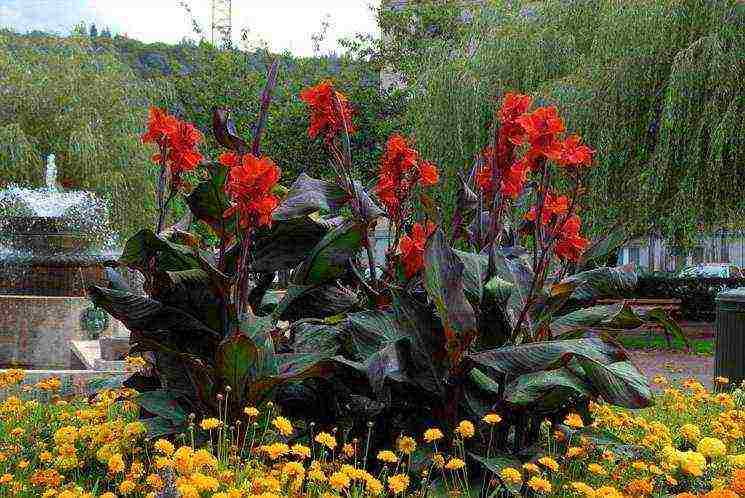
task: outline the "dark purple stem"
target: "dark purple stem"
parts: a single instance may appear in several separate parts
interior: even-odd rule
[[[271,103],[273,91],[276,84],[279,61],[275,58],[267,72],[267,82],[262,94],[261,101],[261,105],[258,119],[254,131],[254,137],[252,145],[252,154],[257,157],[259,156],[261,139],[264,131],[269,107]]]

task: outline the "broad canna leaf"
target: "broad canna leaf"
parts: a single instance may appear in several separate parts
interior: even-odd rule
[[[284,221],[278,221],[272,224],[272,228],[260,230],[256,235],[256,239],[253,246],[253,258],[250,265],[251,271],[258,272],[271,272],[292,269],[301,263],[322,239],[332,230],[340,226],[343,221],[339,218],[324,220],[316,217],[302,216]]]
[[[359,253],[361,249],[366,230],[363,224],[348,219],[341,225],[333,229],[315,246],[310,254],[296,271],[293,280],[296,285],[317,285],[333,281],[346,272],[348,259]]]
[[[513,456],[503,453],[492,454],[488,457],[482,456],[469,452],[469,455],[482,465],[489,473],[488,475],[491,475],[499,478],[501,471],[506,468],[521,469],[522,467],[522,462]],[[504,483],[507,487],[512,496],[519,496],[520,489],[520,485],[514,485],[510,483]]]
[[[637,274],[633,264],[611,268],[612,267],[603,267],[576,274],[564,280],[564,282],[577,284],[571,296],[572,299],[587,301],[593,300],[604,297],[615,297],[622,296],[629,292],[633,291],[637,285]]]
[[[441,229],[438,229],[430,238],[426,246],[424,256],[424,284],[430,300],[434,303],[438,314],[442,322],[447,343],[447,347],[452,369],[457,367],[463,354],[478,333],[476,316],[473,308],[466,298],[464,288],[464,277],[465,265],[449,246]]]
[[[481,302],[483,298],[484,288],[484,282],[487,276],[488,268],[488,256],[457,250],[452,250],[464,265],[464,289],[469,300],[474,306],[478,306]]]
[[[286,221],[296,218],[310,215],[315,212],[332,213],[344,206],[349,200],[349,196],[339,184],[313,178],[302,172],[291,187],[289,193],[273,213],[272,216],[275,221]]]
[[[230,386],[237,397],[238,403],[242,405],[248,384],[252,380],[258,377],[261,361],[261,354],[257,346],[247,335],[240,333],[234,333],[223,340],[218,347],[216,357],[218,372],[226,386]]]
[[[143,229],[128,240],[119,259],[120,263],[147,273],[150,268],[150,262],[153,261],[158,271],[177,271],[188,270],[201,267],[191,247],[171,242],[159,236],[149,229]]]
[[[306,318],[312,318],[321,319],[333,316],[351,310],[357,303],[359,298],[356,293],[336,282],[331,282],[326,284],[316,285],[302,285],[290,284],[285,296],[279,303],[272,315],[282,320],[294,321]]]
[[[184,424],[188,418],[188,414],[183,407],[181,395],[168,390],[160,389],[139,394],[136,399],[139,406],[149,413],[163,418],[175,425]]]
[[[186,197],[186,202],[194,217],[205,223],[220,237],[234,234],[236,227],[236,217],[224,218],[224,213],[231,206],[224,190],[224,186],[228,175],[229,168],[219,164],[212,163],[207,166],[209,177],[198,184],[190,195]]]
[[[234,123],[231,118],[229,109],[221,108],[214,108],[212,121],[213,127],[213,133],[218,143],[226,148],[242,154],[249,152],[250,148],[248,144],[239,136]]]
[[[613,342],[600,338],[583,338],[585,339],[557,340],[531,343],[505,347],[467,355],[467,360],[476,364],[498,373],[513,376],[555,368],[562,358],[568,353],[578,353],[602,363],[610,363],[624,360],[629,356],[621,346]]]
[[[579,330],[584,330],[590,328],[615,329],[635,329],[643,325],[644,321],[635,312],[631,307],[623,303],[616,304],[596,306],[580,309],[563,316],[562,316],[550,323],[550,328],[553,334],[557,336],[561,336]]]
[[[581,366],[588,384],[592,386],[592,389],[608,403],[632,409],[646,408],[652,404],[652,393],[646,377],[629,361],[621,361],[606,365],[585,356],[572,353],[571,358]]]
[[[592,396],[593,392],[584,380],[565,368],[547,371],[533,372],[522,375],[508,385],[505,390],[505,401],[511,405],[540,414],[553,412],[561,408],[566,407],[579,400]]]
[[[115,318],[123,323],[126,328],[131,331],[131,346],[142,351],[181,352],[205,357],[216,345],[221,335],[193,316],[179,309],[166,306],[148,297],[92,286],[89,290],[89,296],[96,305],[104,309]]]

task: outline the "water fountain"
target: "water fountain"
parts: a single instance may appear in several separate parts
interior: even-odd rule
[[[95,349],[99,333],[106,337],[126,335],[121,324],[94,308],[86,296],[86,289],[89,284],[106,282],[105,266],[114,264],[118,256],[108,221],[108,212],[103,202],[90,191],[62,191],[57,184],[57,173],[54,156],[50,154],[46,170],[46,187],[34,189],[11,186],[0,192],[0,368],[19,368],[47,371],[52,370],[67,371],[95,369]],[[117,366],[109,362],[102,365],[107,369]]]

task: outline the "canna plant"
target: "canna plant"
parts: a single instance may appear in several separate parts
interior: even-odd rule
[[[240,422],[246,407],[272,400],[294,417],[326,425],[341,424],[351,437],[365,435],[372,444],[436,425],[453,432],[460,420],[498,413],[502,420],[490,441],[473,442],[473,456],[490,469],[514,456],[526,459],[544,421],[559,424],[570,411],[588,417],[587,404],[598,399],[633,409],[650,405],[652,396],[647,382],[612,335],[654,320],[675,333],[680,330],[658,309],[641,316],[625,305],[580,307],[576,304],[619,293],[637,285],[633,267],[597,268],[577,273],[583,261],[602,250],[602,240],[591,243],[581,235],[582,180],[595,152],[573,135],[564,138],[564,125],[555,108],[532,108],[529,96],[507,93],[495,119],[492,140],[463,179],[455,217],[446,224],[426,192],[439,183],[438,167],[423,159],[408,138],[394,134],[385,145],[377,181],[368,189],[356,178],[348,138],[355,132],[353,106],[328,80],[300,93],[310,112],[309,136],[321,138],[336,176],[328,181],[302,174],[287,188],[280,185],[281,169],[259,149],[277,68],[273,65],[250,144],[237,132],[226,109],[214,110],[213,135],[226,150],[216,161],[199,160],[200,133],[165,112],[153,109],[144,141],[156,143],[162,173],[157,192],[160,218],[157,229],[144,228],[126,243],[120,263],[144,273],[147,296],[134,295],[124,284],[90,288],[92,300],[124,323],[131,332],[131,354],[142,353],[150,367],[130,377],[125,384],[140,391],[140,407],[153,437],[183,432],[192,415]],[[192,217],[210,228],[217,243],[211,245],[190,231],[190,218],[164,229],[170,202],[177,195],[184,195]],[[376,261],[371,233],[381,221],[387,221],[389,240],[384,259]],[[280,301],[270,306],[267,294],[280,271],[291,271],[290,284]],[[190,190],[180,176],[183,171],[197,171],[203,179]]]

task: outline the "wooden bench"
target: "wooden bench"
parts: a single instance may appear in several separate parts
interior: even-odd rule
[[[680,315],[682,303],[680,299],[642,298],[637,298],[633,299],[599,299],[596,304],[604,305],[624,303],[637,313],[644,314],[653,309],[662,309],[673,319],[677,319]],[[644,330],[655,331],[661,330],[664,332],[668,348],[672,348],[670,334],[661,324],[650,322],[646,322],[639,328]]]

